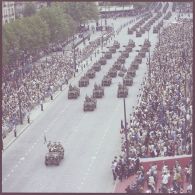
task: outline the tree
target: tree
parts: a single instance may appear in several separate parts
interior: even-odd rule
[[[36,12],[36,7],[34,3],[27,3],[24,8],[23,12],[23,16],[25,17],[34,15]]]

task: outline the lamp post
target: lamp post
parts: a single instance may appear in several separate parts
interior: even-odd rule
[[[149,82],[151,82],[151,77],[150,79],[151,73],[150,60],[150,46],[148,51],[149,55],[149,63],[148,61],[149,65],[149,72],[148,70],[149,76]],[[148,30],[148,42],[149,40],[149,31],[151,30]]]
[[[76,62],[76,58],[75,47],[75,37],[73,33],[73,59],[74,63],[73,61],[74,65],[75,73],[77,72]]]
[[[101,16],[101,33],[102,43],[101,48],[103,51],[103,32],[102,19],[102,14]]]
[[[124,118],[125,126],[124,127],[125,139],[126,145],[125,143],[126,151],[126,157],[127,163],[129,166],[129,145],[127,144],[129,144],[127,132],[127,128],[126,113],[126,105],[125,96],[123,96],[123,100],[124,110]],[[123,93],[125,93],[124,87],[124,83],[123,86]]]
[[[19,108],[20,118],[20,122],[22,126],[23,123],[22,110],[21,105],[21,101],[20,92],[18,92],[17,94],[18,96]]]

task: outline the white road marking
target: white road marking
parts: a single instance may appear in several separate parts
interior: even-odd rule
[[[21,161],[25,159],[25,157],[21,157],[20,159]]]
[[[15,167],[16,168],[19,166],[16,164]]]
[[[10,174],[8,174],[7,177],[10,177]]]

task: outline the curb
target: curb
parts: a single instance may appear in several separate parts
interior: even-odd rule
[[[13,142],[15,142],[18,137],[20,137],[21,134],[29,127],[31,123],[30,124],[26,124],[26,126],[18,132],[18,133],[17,137],[13,137],[10,142],[7,143],[7,144],[3,149],[4,152]]]

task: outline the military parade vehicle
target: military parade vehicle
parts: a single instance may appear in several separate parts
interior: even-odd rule
[[[93,91],[93,97],[96,98],[102,98],[104,95],[104,88],[100,85],[96,85],[95,83]]]
[[[118,86],[117,97],[120,98],[127,97],[128,95],[128,88],[124,85],[119,84]]]
[[[158,29],[155,25],[153,28],[153,33],[158,33]]]
[[[99,61],[100,64],[102,65],[106,65],[106,58],[105,57],[101,57]]]
[[[86,74],[86,76],[90,78],[91,79],[95,77],[95,71],[92,67],[92,69],[89,69]]]
[[[129,57],[129,52],[125,51],[124,50],[121,54],[122,57],[127,58]]]
[[[128,34],[133,34],[133,32],[132,28],[128,28]]]
[[[143,46],[150,47],[151,45],[150,41],[147,39],[145,39]]]
[[[133,49],[135,46],[135,42],[131,39],[129,39],[128,44],[129,47],[130,45]]]
[[[94,111],[96,107],[97,101],[95,98],[86,96],[85,99],[83,108],[84,112],[87,111]]]
[[[140,31],[143,35],[145,33],[145,29],[142,27],[141,26]]]
[[[125,66],[123,65],[120,70],[124,71],[122,72],[127,72],[127,70]]]
[[[136,60],[134,60],[131,64],[131,66],[132,68],[137,70],[139,68],[139,64],[141,64]]]
[[[111,59],[112,57],[112,53],[108,51],[108,52],[105,53],[105,58],[107,59]]]
[[[141,37],[142,35],[140,31],[136,31],[136,37]]]
[[[125,51],[129,53],[132,52],[132,46],[128,45],[127,45],[125,49]]]
[[[102,86],[110,86],[112,82],[112,78],[108,75],[105,75],[103,78],[102,82]]]
[[[141,52],[146,52],[144,53],[149,52],[149,47],[144,45],[143,45],[140,51]]]
[[[123,77],[125,74],[126,73],[122,70],[120,70],[118,74],[118,76]]]
[[[127,71],[127,75],[133,77],[135,77],[136,73],[136,69],[131,66]]]
[[[72,87],[71,83],[69,86],[68,95],[68,99],[77,99],[78,97],[79,95],[80,97],[80,89],[77,87],[76,86]]]
[[[101,64],[97,62],[95,63],[94,64],[92,68],[96,71],[97,71],[97,72],[101,70]]]
[[[46,166],[51,165],[59,165],[61,160],[64,159],[64,149],[60,142],[58,144],[55,142],[52,144],[50,141],[47,145],[49,151],[48,152],[47,154],[46,152],[45,159],[45,164]]]
[[[116,70],[120,70],[121,67],[121,63],[115,62],[113,66],[113,68],[118,69]]]
[[[145,58],[146,54],[146,52],[140,50],[138,54],[139,57],[144,58]]]
[[[125,57],[121,55],[122,56],[119,56],[118,60],[117,58],[117,63],[120,62],[118,63],[124,64],[126,59]]]
[[[116,48],[117,47],[113,46],[109,48],[109,51],[112,53],[116,53]]]
[[[113,78],[117,76],[117,70],[116,69],[112,67],[112,69],[111,67],[108,73],[109,76]]]
[[[134,61],[140,64],[142,63],[142,57],[141,57],[137,55],[138,56],[136,56]]]
[[[89,85],[89,79],[86,75],[86,73],[84,76],[80,78],[79,83],[79,87],[85,87]]]
[[[127,75],[123,78],[123,85],[127,86],[131,86],[133,83],[133,78],[131,76]]]
[[[117,49],[121,48],[120,47],[120,43],[118,41],[114,41],[114,42],[113,46]]]

